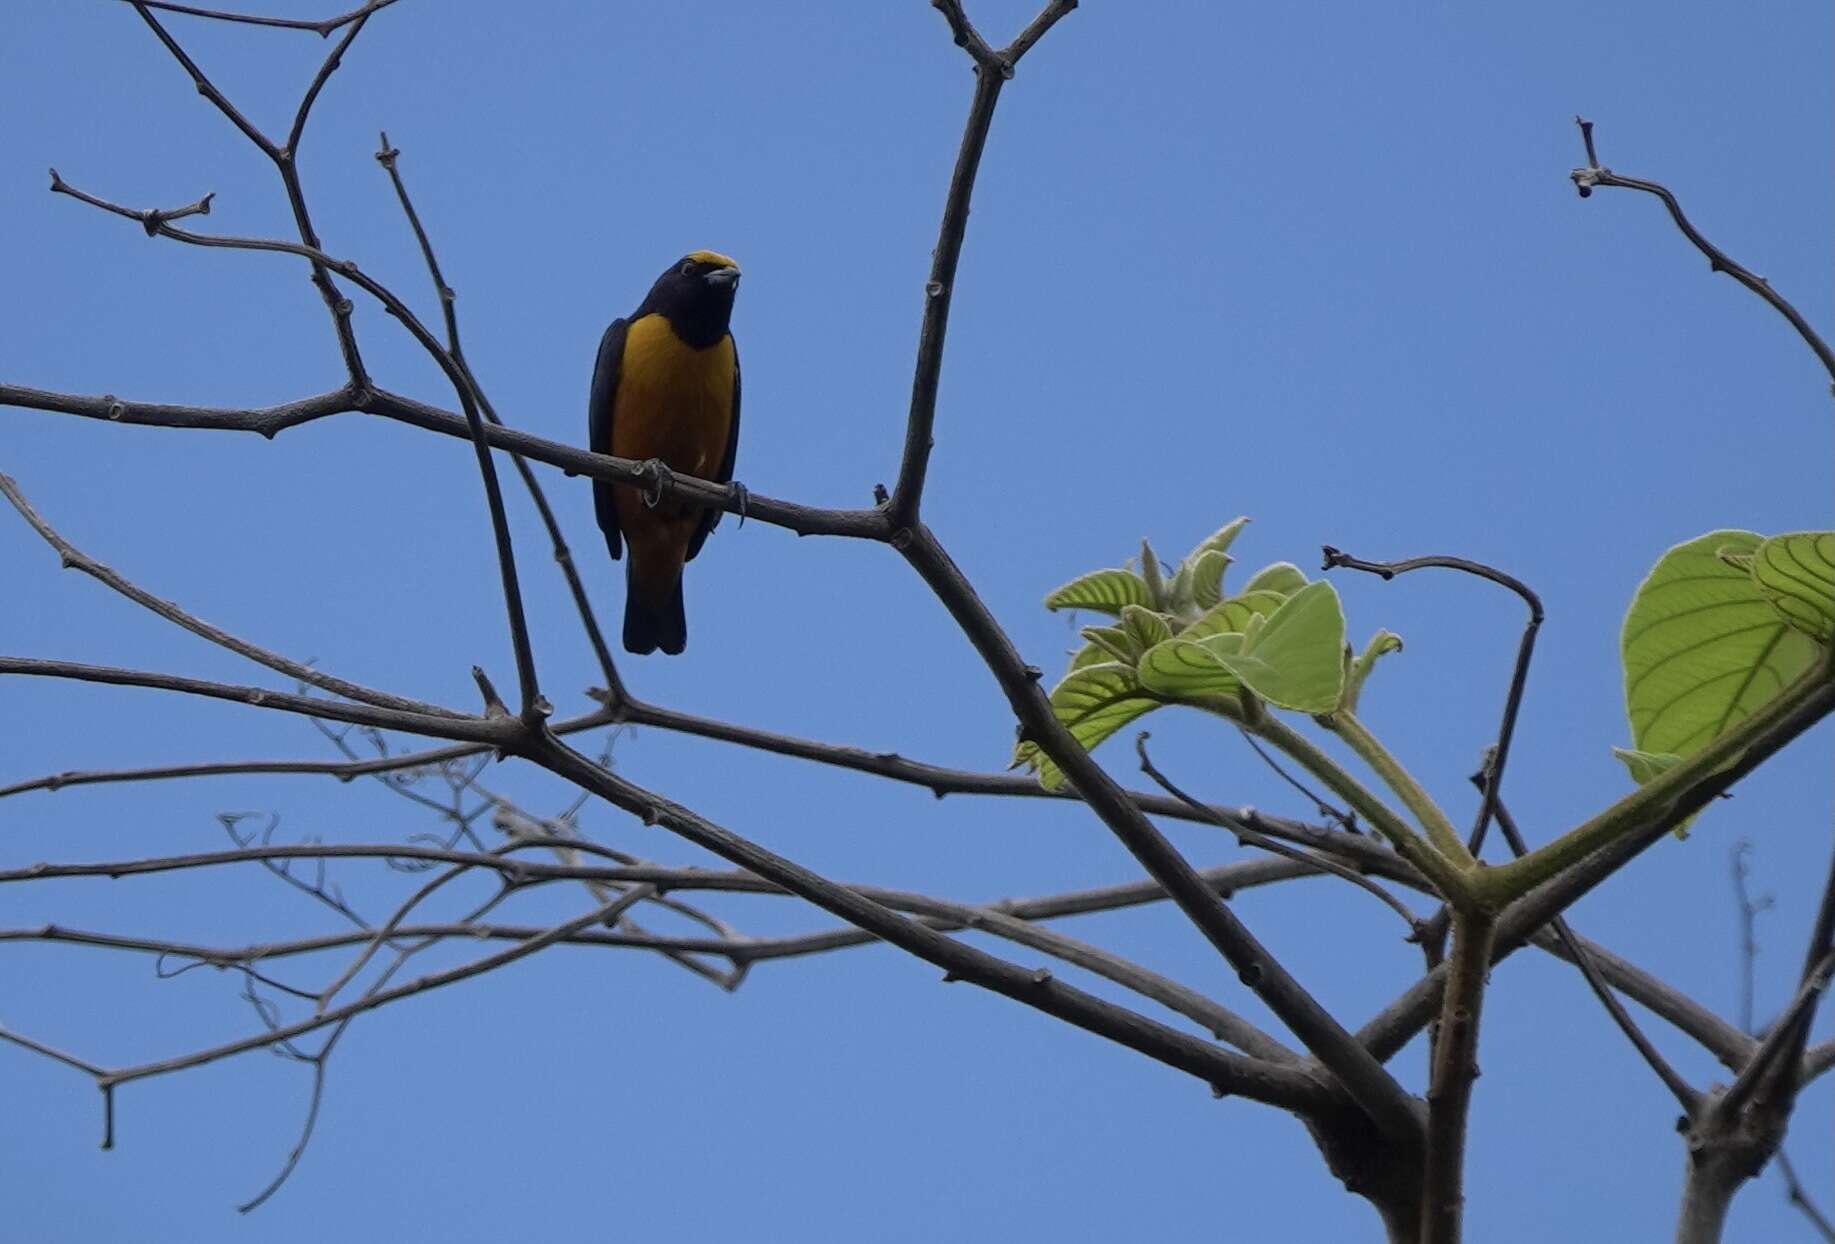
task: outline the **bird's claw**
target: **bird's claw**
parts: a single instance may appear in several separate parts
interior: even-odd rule
[[[673,474],[669,467],[659,459],[653,458],[646,461],[643,468],[645,480],[642,496],[646,508],[654,509],[661,502],[666,484],[673,481]]]
[[[736,501],[736,511],[738,518],[736,528],[742,528],[747,517],[749,502],[749,492],[745,485],[738,481],[731,481],[730,485]]]

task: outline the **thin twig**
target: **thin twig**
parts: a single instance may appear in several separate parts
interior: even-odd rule
[[[1755,714],[1762,720],[1734,757],[1693,779],[1686,787],[1674,792],[1637,827],[1577,860],[1507,907],[1500,917],[1493,964],[1520,948],[1539,929],[1670,832],[1672,827],[1769,759],[1774,754],[1835,711],[1835,679],[1813,670],[1801,685],[1790,688]],[[1380,1060],[1391,1058],[1428,1024],[1438,1008],[1447,977],[1444,964],[1410,986],[1357,1031],[1358,1039]],[[1615,805],[1575,832],[1610,821],[1619,805]],[[1638,799],[1636,791],[1619,804]],[[1515,863],[1490,870],[1495,874]]]
[[[1348,881],[1374,896],[1402,918],[1415,936],[1421,931],[1422,921],[1405,903],[1366,876],[1333,860],[1287,846],[1260,832],[1249,823],[1237,822],[1234,826],[1211,812],[1207,806],[1178,787],[1153,764],[1145,748],[1150,732],[1142,731],[1136,735],[1136,750],[1142,772],[1174,798],[1180,801],[1196,817],[1232,831],[1240,842],[1307,865]]]
[[[1798,1208],[1821,1238],[1835,1244],[1835,1224],[1826,1217],[1807,1192],[1797,1174],[1786,1152],[1781,1147],[1774,1159],[1785,1183],[1787,1200],[1794,1206]]]
[[[388,693],[344,680],[246,641],[196,617],[178,605],[142,589],[105,564],[78,550],[46,521],[25,498],[13,479],[0,473],[0,492],[29,524],[58,553],[63,567],[80,571],[155,614],[200,637],[266,667],[336,695],[364,703],[429,716],[462,719],[465,715],[444,707]]]
[[[506,723],[466,717],[434,716],[366,704],[344,703],[254,687],[233,685],[175,675],[59,661],[0,656],[0,675],[13,674],[157,689],[242,703],[250,706],[367,725],[431,737],[471,741],[498,748],[510,741],[513,733]]]
[[[956,37],[977,59],[974,93],[948,191],[938,239],[924,291],[925,299],[905,441],[898,473],[885,513],[895,532],[917,522],[932,447],[941,370],[954,282],[969,218],[970,201],[979,164],[1006,75],[993,70],[983,56],[993,56],[963,17]],[[937,6],[955,26],[962,9],[954,0],[936,0]]]
[[[1757,944],[1756,927],[1758,914],[1772,906],[1772,896],[1752,897],[1749,887],[1751,841],[1743,837],[1734,843],[1730,853],[1731,873],[1741,930],[1740,949],[1740,1000],[1739,1027],[1748,1034],[1754,1030],[1754,1006]]]
[[[1675,195],[1660,183],[1618,175],[1599,163],[1594,145],[1592,122],[1576,115],[1586,150],[1587,166],[1573,170],[1570,174],[1581,198],[1589,197],[1594,187],[1604,186],[1630,189],[1654,195],[1662,201],[1672,220],[1689,242],[1707,258],[1712,272],[1726,273],[1771,306],[1788,321],[1818,358],[1831,378],[1835,382],[1835,353],[1791,303],[1778,294],[1766,279],[1751,272],[1706,239],[1685,216]]]
[[[387,173],[421,251],[442,309],[448,351],[463,373],[487,422],[502,427],[503,421],[482,388],[462,350],[456,308],[456,296],[442,274],[432,243],[419,217],[399,169],[400,152],[382,132],[376,158]],[[526,458],[512,454],[512,461],[547,531],[554,558],[566,582],[584,630],[612,695],[617,696],[624,693],[624,687],[554,511]]]
[[[1052,978],[1045,978],[936,932],[847,887],[840,886],[601,767],[551,737],[539,736],[528,749],[528,759],[649,823],[660,824],[689,841],[740,866],[961,979],[969,981],[1204,1078],[1222,1090],[1289,1107],[1320,1106],[1319,1082],[1310,1078],[1308,1089],[1283,1078],[1287,1071],[1265,1061],[1225,1053]],[[1293,1099],[1297,1089],[1306,1102]]]
[[[320,240],[311,222],[297,170],[296,153],[310,106],[345,52],[373,12],[384,5],[378,0],[373,0],[349,16],[348,29],[316,73],[299,108],[286,144],[277,144],[245,118],[203,72],[153,14],[145,0],[127,0],[190,77],[199,92],[212,102],[275,166],[284,186],[301,243],[316,249]],[[322,259],[312,259],[312,281],[328,311],[350,383],[361,391],[370,384],[351,321],[351,304],[336,288]]]
[[[1499,795],[1537,635],[1545,615],[1539,596],[1519,579],[1493,567],[1464,558],[1444,556],[1426,556],[1391,562],[1371,562],[1352,557],[1329,545],[1324,547],[1324,569],[1342,567],[1376,574],[1386,581],[1419,568],[1445,568],[1480,577],[1505,587],[1523,599],[1530,615],[1521,637],[1491,762],[1487,765],[1492,777],[1484,784],[1479,814],[1468,838],[1470,854],[1478,856]]]
[[[463,369],[396,295],[357,268],[352,262],[331,257],[311,243],[291,243],[277,240],[206,235],[179,229],[162,220],[147,226],[159,235],[202,247],[293,254],[310,259],[315,266],[337,272],[372,296],[403,325],[446,375],[458,398],[471,436],[487,502],[520,691],[519,717],[532,728],[552,711],[539,688],[506,513],[484,422]],[[53,172],[53,191],[68,194],[100,209],[140,221],[144,215],[68,186]],[[364,382],[353,372],[352,383],[361,387]]]
[[[162,0],[122,0],[134,6],[227,22],[277,28],[311,31],[325,38],[341,27],[396,2],[396,0],[374,0],[339,16],[318,20],[258,16],[208,9]]]
[[[1310,787],[1295,777],[1259,744],[1252,733],[1239,727],[1238,733],[1256,755],[1285,782],[1313,803],[1317,812],[1323,817],[1338,824],[1345,832],[1358,833],[1355,811],[1346,812],[1325,800]]]
[[[1702,1094],[1685,1080],[1659,1052],[1612,991],[1592,953],[1572,931],[1564,917],[1557,916],[1550,921],[1550,927],[1612,1020],[1646,1063],[1676,1098],[1684,1113],[1692,1116],[1701,1104]],[[1527,845],[1506,805],[1500,799],[1495,806],[1497,824],[1513,854],[1519,857],[1527,853]],[[1489,769],[1482,769],[1471,778],[1483,790],[1489,776]]]

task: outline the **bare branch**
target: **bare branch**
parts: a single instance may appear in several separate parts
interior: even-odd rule
[[[1710,801],[1835,710],[1835,682],[1826,663],[1756,712],[1762,724],[1741,750],[1714,771],[1700,774],[1682,788],[1670,791],[1662,805],[1632,831],[1583,856],[1508,906],[1500,917],[1493,963],[1520,948],[1534,932],[1671,831],[1672,827]],[[1437,1006],[1445,981],[1444,967],[1425,975],[1360,1029],[1358,1036],[1378,1058],[1389,1058],[1426,1025]],[[1588,823],[1597,826],[1615,815],[1616,806]],[[1490,870],[1495,875],[1518,865],[1514,863]]]
[[[1613,993],[1589,948],[1576,937],[1563,917],[1555,916],[1549,926],[1568,958],[1579,968],[1585,980],[1621,1032],[1677,1100],[1684,1113],[1692,1116],[1701,1104],[1702,1094],[1686,1081],[1664,1058]],[[1518,857],[1527,854],[1527,845],[1507,807],[1499,800],[1494,803],[1497,822],[1513,854]],[[1472,777],[1475,784],[1484,790],[1492,785],[1493,772],[1488,764]]]
[[[84,396],[0,383],[0,405],[148,426],[254,432],[270,438],[289,428],[339,413],[366,413],[464,440],[472,437],[464,416],[379,388],[359,390],[351,386],[273,407],[241,409],[124,401],[112,395]],[[743,504],[747,517],[805,535],[827,535],[884,541],[891,533],[882,509],[826,509],[770,497],[734,484],[718,483],[678,473],[653,481],[644,462],[595,453],[505,426],[486,426],[484,435],[491,447],[563,469],[566,473],[624,485],[660,489],[660,496],[689,504],[737,513]],[[122,207],[114,213],[139,222],[143,214]]]
[[[1799,1209],[1820,1237],[1831,1244],[1835,1244],[1835,1225],[1825,1216],[1806,1191],[1785,1151],[1781,1147],[1774,1159],[1785,1182],[1788,1201]]]
[[[1599,163],[1594,146],[1592,122],[1578,116],[1574,119],[1581,131],[1586,150],[1587,165],[1569,173],[1581,198],[1589,197],[1594,187],[1626,188],[1654,195],[1661,201],[1675,224],[1689,242],[1707,258],[1712,272],[1725,273],[1762,299],[1786,319],[1815,354],[1831,378],[1835,382],[1835,354],[1792,304],[1776,293],[1767,280],[1749,271],[1707,240],[1685,216],[1675,195],[1659,183],[1618,175]]]
[[[159,616],[196,635],[266,667],[285,674],[330,693],[363,703],[428,716],[462,719],[463,714],[431,704],[383,692],[344,680],[239,638],[192,615],[178,605],[143,590],[105,564],[95,560],[72,545],[33,508],[10,477],[0,473],[0,496],[4,496],[46,542],[58,553],[64,568],[80,571]]]
[[[942,224],[925,288],[925,300],[905,443],[899,470],[885,513],[894,530],[907,528],[917,521],[933,442],[936,406],[953,286],[967,225],[974,181],[1005,76],[978,59],[975,86],[969,116],[948,191]],[[947,15],[961,7],[951,0],[937,4]],[[987,46],[976,35],[968,48]]]
[[[487,422],[500,426],[504,423],[483,390],[462,350],[455,304],[457,296],[444,279],[431,242],[414,207],[399,168],[400,151],[392,146],[383,132],[376,158],[386,171],[421,250],[442,309],[448,351],[464,375]],[[526,458],[512,454],[513,463],[545,527],[556,562],[566,582],[585,631],[612,695],[622,695],[623,685],[553,509]]]
[[[285,429],[340,413],[357,410],[357,393],[349,386],[271,407],[243,409],[187,406],[122,401],[113,395],[87,396],[57,393],[21,386],[0,384],[0,406],[39,410],[140,426],[249,431],[270,439]]]
[[[1206,1079],[1220,1090],[1296,1109],[1320,1108],[1327,1093],[1310,1075],[1287,1080],[1288,1070],[1263,1061],[1229,1054],[1061,982],[983,953],[896,913],[853,890],[830,881],[604,769],[550,737],[539,735],[526,752],[531,760],[650,823],[657,824],[913,954],[944,969],[949,975],[974,983]]]
[[[210,80],[177,42],[152,15],[149,0],[127,0],[191,78],[198,92],[208,100],[259,149],[271,159],[278,159],[280,148],[241,113]]]
[[[337,44],[322,63],[304,94],[298,107],[284,149],[285,165],[291,166],[296,160],[306,124],[313,105],[333,72],[340,67],[343,56],[379,5],[372,2],[352,19]],[[300,218],[301,240],[310,245],[319,245],[304,215],[303,195],[295,206]]]
[[[354,263],[326,255],[314,242],[292,243],[276,240],[205,235],[182,230],[72,188],[60,181],[53,169],[53,190],[69,194],[104,210],[133,219],[144,219],[151,233],[207,248],[276,252],[303,256],[313,263],[315,272],[327,268],[352,281],[382,304],[389,314],[398,320],[445,373],[459,399],[474,447],[487,501],[519,683],[521,716],[531,725],[552,711],[540,694],[507,519],[484,425],[464,371],[402,301],[378,282],[362,273]],[[352,385],[362,392],[369,384],[358,369],[352,371]],[[310,230],[303,217],[303,201],[299,209],[302,231]],[[289,182],[290,193],[298,187],[296,179]],[[290,160],[283,165],[283,174],[291,169]]]
[[[1835,950],[1829,950],[1807,976],[1790,1005],[1761,1042],[1750,1060],[1730,1086],[1711,1103],[1709,1110],[1716,1120],[1734,1121],[1758,1091],[1775,1065],[1791,1065],[1786,1061],[1795,1042],[1798,1025],[1809,1017],[1835,972]]]
[[[392,5],[397,0],[374,0],[339,16],[318,20],[257,16],[208,9],[162,0],[122,0],[141,8],[169,12],[227,22],[275,28],[311,31],[325,38],[341,27],[382,8]]]
[[[194,85],[274,164],[284,185],[301,243],[315,249],[320,243],[312,224],[297,173],[296,151],[311,104],[355,36],[382,2],[372,0],[350,16],[346,33],[313,79],[299,109],[285,146],[277,144],[246,119],[209,79],[156,18],[145,0],[130,0],[139,15],[193,80]],[[322,259],[312,258],[312,281],[329,313],[351,385],[362,391],[370,385],[351,322],[351,303],[336,290]],[[329,35],[332,26],[320,32]]]
[[[1370,893],[1401,917],[1414,935],[1419,935],[1423,922],[1403,902],[1367,877],[1334,861],[1285,846],[1247,824],[1240,824],[1233,831],[1240,842],[1307,865],[1341,878]],[[1232,828],[1224,819],[1211,812],[1208,807],[1180,789],[1153,765],[1145,746],[1150,732],[1140,731],[1136,738],[1136,749],[1142,771],[1152,780],[1181,803],[1197,818],[1227,828]]]
[[[949,611],[997,680],[1022,728],[1022,736],[1037,741],[1102,820],[1236,970],[1239,976],[1343,1083],[1350,1096],[1386,1134],[1404,1145],[1420,1137],[1419,1103],[1279,963],[1201,880],[1178,852],[1060,722],[1038,684],[1039,670],[1026,664],[999,625],[926,526],[918,523],[893,542]]]
[[[932,4],[944,17],[950,27],[953,40],[957,46],[962,47],[976,63],[977,68],[992,68],[999,71],[995,52],[975,29],[964,10],[960,0],[932,0]]]
[[[1009,67],[1016,66],[1022,57],[1061,19],[1077,8],[1079,0],[1053,0],[1040,13],[1000,54]]]
[[[1746,1065],[1758,1044],[1751,1037],[1670,985],[1596,943],[1568,930],[1574,947],[1563,941],[1551,928],[1546,927],[1532,936],[1532,945],[1578,966],[1574,946],[1582,950],[1605,981],[1691,1038],[1734,1072]]]
[[[236,702],[258,707],[440,738],[470,741],[500,747],[513,733],[506,724],[459,716],[435,716],[365,704],[350,704],[253,687],[218,683],[183,676],[48,660],[0,656],[0,675],[10,674],[49,677],[122,686],[138,686]]]
[[[615,910],[633,900],[631,890],[612,902],[547,929],[535,937],[498,952],[448,970],[422,976],[403,985],[381,991],[265,1033],[164,1060],[106,1072],[99,1082],[112,1086],[194,1067],[300,1036],[402,998],[452,984],[495,969],[539,951],[615,914]]]

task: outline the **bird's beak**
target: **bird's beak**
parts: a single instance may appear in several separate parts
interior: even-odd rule
[[[740,276],[740,270],[735,266],[729,265],[706,273],[703,279],[709,284],[718,287],[723,287],[736,284]]]

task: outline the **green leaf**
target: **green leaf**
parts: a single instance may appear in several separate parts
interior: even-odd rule
[[[1796,532],[1771,537],[1761,542],[1751,563],[1751,575],[1756,586],[1792,627],[1826,644],[1835,636],[1835,532]]]
[[[1233,559],[1228,554],[1216,549],[1210,549],[1201,553],[1189,565],[1188,575],[1191,601],[1198,610],[1208,610],[1222,601],[1222,580],[1226,569]]]
[[[1081,632],[1098,655],[1091,660],[1074,662],[1071,668],[1113,660],[1131,664],[1139,657],[1141,650],[1123,627],[1084,627]]]
[[[1147,608],[1132,605],[1124,607],[1122,612],[1121,627],[1126,633],[1131,649],[1129,660],[1137,660],[1140,655],[1155,645],[1169,639],[1172,634],[1170,625],[1161,615]]]
[[[1257,626],[1254,621],[1237,654],[1217,653],[1218,660],[1239,677],[1254,693],[1275,706],[1308,713],[1328,713],[1338,707],[1345,683],[1345,667],[1343,659],[1345,622],[1339,597],[1330,583],[1321,581],[1304,586]]]
[[[1351,663],[1343,696],[1343,708],[1355,711],[1361,691],[1377,660],[1390,653],[1402,651],[1404,646],[1401,637],[1385,629],[1379,629],[1372,637],[1361,654]]]
[[[1143,539],[1141,544],[1140,575],[1146,586],[1148,595],[1147,605],[1155,609],[1163,609],[1167,607],[1169,594],[1158,560],[1147,541]]]
[[[1072,654],[1067,671],[1073,671],[1090,665],[1109,662],[1116,659],[1114,654],[1095,642],[1090,642]],[[1088,636],[1088,627],[1084,633]]]
[[[1196,621],[1179,632],[1177,637],[1196,640],[1215,634],[1245,631],[1251,616],[1273,614],[1284,602],[1284,597],[1277,593],[1265,591],[1243,593],[1213,607]]]
[[[1246,516],[1241,516],[1226,524],[1194,547],[1186,559],[1187,563],[1197,563],[1206,552],[1226,553],[1242,530],[1251,520]]]
[[[1611,752],[1624,763],[1634,781],[1640,785],[1647,783],[1681,762],[1684,758],[1674,753],[1653,753],[1614,747]]]
[[[1264,568],[1253,576],[1244,587],[1244,592],[1257,591],[1273,591],[1285,596],[1291,596],[1307,585],[1308,581],[1299,567],[1287,562],[1277,562]]]
[[[1088,609],[1118,616],[1123,607],[1128,604],[1147,605],[1152,602],[1146,583],[1138,576],[1125,569],[1105,569],[1086,574],[1056,589],[1045,598],[1046,609]]]
[[[1233,633],[1220,633],[1200,642],[1182,638],[1175,638],[1155,646],[1143,656],[1137,668],[1139,682],[1147,690],[1172,699],[1188,699],[1216,695],[1235,695],[1241,692],[1242,682],[1219,660],[1219,653],[1239,651],[1243,636]]]
[[[1074,669],[1052,690],[1050,698],[1055,714],[1084,748],[1091,749],[1134,719],[1161,705],[1161,700],[1142,690],[1131,667],[1115,662]],[[1022,742],[1014,751],[1013,766],[1028,765],[1037,771],[1042,785],[1051,790],[1061,785],[1065,776],[1034,742]]]
[[[1613,754],[1624,763],[1634,782],[1641,786],[1649,782],[1682,761],[1684,757],[1671,753],[1653,753],[1614,747]],[[1689,829],[1699,812],[1686,818],[1671,831],[1679,838],[1687,839]]]
[[[1636,750],[1689,756],[1743,720],[1811,666],[1819,651],[1815,642],[1791,624],[1754,582],[1758,563],[1749,575],[1720,555],[1756,554],[1764,540],[1752,532],[1722,529],[1674,547],[1662,556],[1636,591],[1621,634],[1626,704]]]

